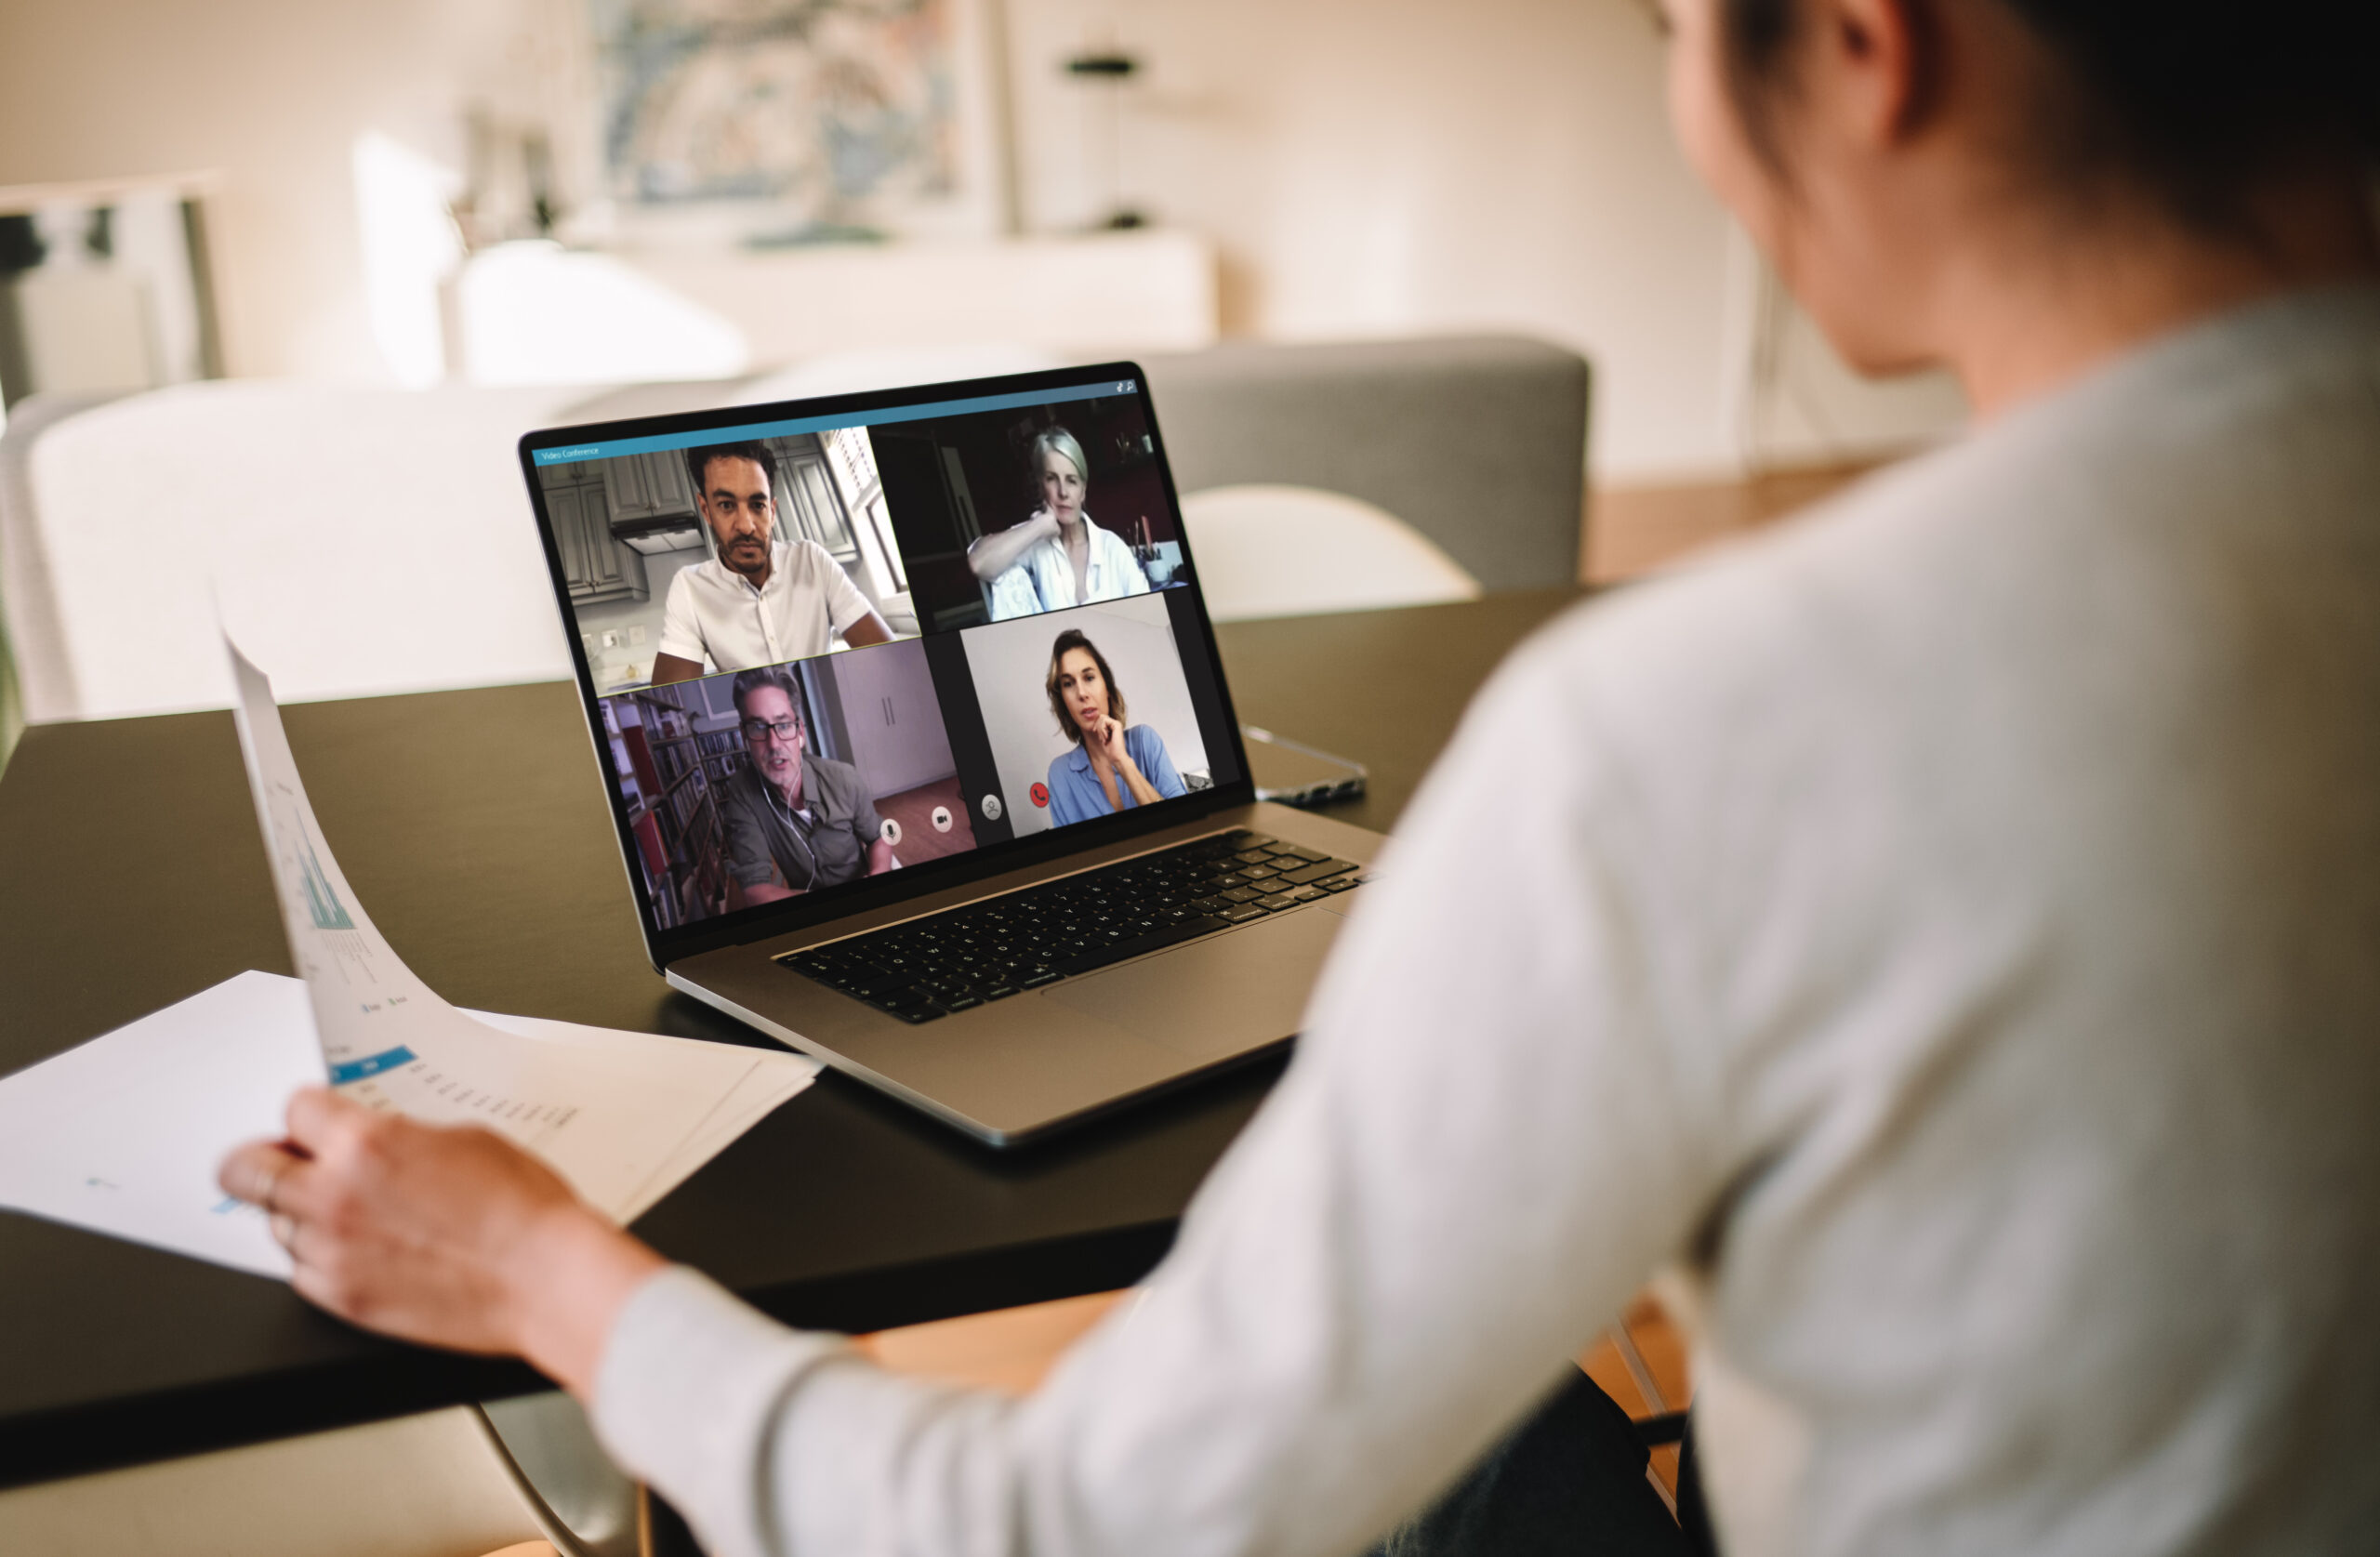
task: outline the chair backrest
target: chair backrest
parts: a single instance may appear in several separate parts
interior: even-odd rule
[[[178,387],[88,407],[30,428],[16,416],[0,445],[0,575],[27,714],[35,722],[227,706],[231,691],[215,624],[219,614],[287,697],[302,699],[562,679],[571,665],[513,449],[520,433],[555,421],[585,390],[350,389],[265,381],[226,381]]]
[[[1197,353],[1143,359],[1178,485],[1183,492],[1250,483],[1314,487],[1363,499],[1412,525],[1488,590],[1572,584],[1578,576],[1583,508],[1590,375],[1587,362],[1572,351],[1525,337],[1480,336],[1318,345],[1230,343]]]
[[[1478,598],[1480,584],[1428,538],[1375,505],[1340,494],[1295,486],[1248,485],[1183,494],[1183,513],[1206,603],[1212,617],[1223,621],[1453,601]]]

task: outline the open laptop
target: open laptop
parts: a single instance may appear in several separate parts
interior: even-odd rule
[[[1010,1144],[1278,1045],[1293,1035],[1313,980],[1364,883],[1380,835],[1258,799],[1145,383],[1135,364],[1110,365],[538,431],[520,443],[601,772],[652,962],[675,987],[987,1142]]]

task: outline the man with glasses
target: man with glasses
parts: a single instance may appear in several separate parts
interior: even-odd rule
[[[733,696],[748,760],[741,764],[721,790],[721,811],[730,872],[739,896],[734,905],[746,907],[889,871],[897,864],[879,814],[855,767],[809,754],[798,685],[789,670],[780,666],[742,671],[734,680]]]
[[[807,537],[776,547],[772,455],[762,444],[740,442],[689,449],[686,459],[700,512],[714,542],[714,557],[680,571],[670,582],[652,680],[658,685],[702,676],[706,661],[720,672],[815,656],[830,652],[838,636],[851,648],[884,642],[894,635],[827,549]]]

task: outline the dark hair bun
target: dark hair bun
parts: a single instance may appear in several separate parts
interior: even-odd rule
[[[2216,226],[2235,226],[2240,194],[2249,181],[2291,160],[2312,153],[2380,155],[2380,0],[1951,0],[1941,4],[2003,3],[2066,64],[2075,88],[2038,106],[2038,148],[2060,174],[2080,180],[2111,169],[2149,180],[2188,218]],[[1756,148],[1775,166],[1783,162],[1765,107],[1781,60],[1802,20],[1805,0],[1721,0],[1729,85]]]
[[[2064,57],[2107,110],[2106,120],[2129,143],[2121,149],[2171,171],[2201,168],[2216,177],[2245,171],[2272,155],[2345,139],[2369,151],[2380,150],[2380,3],[2371,0],[2003,0]]]

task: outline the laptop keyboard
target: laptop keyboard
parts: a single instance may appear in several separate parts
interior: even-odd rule
[[[1361,881],[1357,864],[1250,831],[1237,830],[776,958],[798,972],[911,1023],[924,1023],[1350,891]]]

